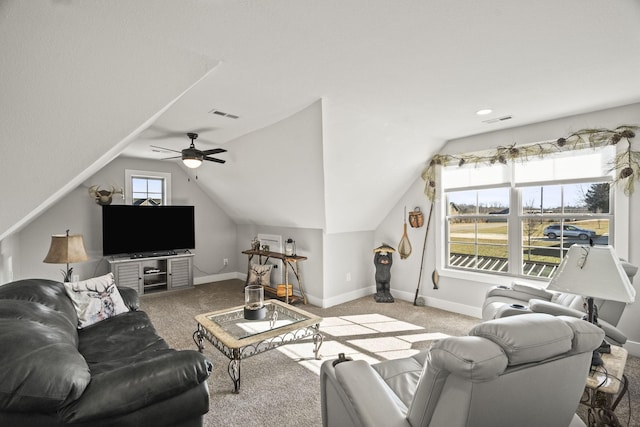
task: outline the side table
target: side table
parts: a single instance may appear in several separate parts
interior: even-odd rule
[[[628,380],[624,373],[628,352],[622,347],[611,345],[611,353],[607,354],[602,354],[603,366],[592,367],[588,376],[584,393],[580,402],[588,407],[588,426],[621,426],[614,411],[622,398],[626,393],[628,389]]]

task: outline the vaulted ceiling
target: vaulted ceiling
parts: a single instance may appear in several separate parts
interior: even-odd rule
[[[138,0],[130,2],[107,2],[96,0],[11,0],[0,3],[0,54],[3,59],[0,83],[0,179],[0,197],[4,211],[0,221],[0,241],[118,155],[151,158],[167,157],[167,153],[153,152],[150,144],[178,150],[187,146],[186,132],[197,131],[203,148],[222,147],[229,150],[226,165],[206,164],[199,169],[199,184],[238,221],[320,228],[330,233],[374,229],[404,192],[416,180],[427,159],[451,139],[640,101],[637,77],[640,66],[640,2],[633,0],[567,0],[563,1],[463,0]],[[312,190],[314,196],[303,202],[292,223],[290,207],[274,196],[261,211],[243,202],[257,185],[246,179],[248,151],[260,156],[260,164],[269,166],[270,182],[288,181],[287,191],[291,198]],[[281,125],[282,146],[261,145],[257,137]],[[302,113],[310,126],[290,132],[286,123]],[[292,180],[290,165],[303,165]],[[475,113],[487,107],[494,111],[483,117]],[[309,144],[294,150],[297,139]]]

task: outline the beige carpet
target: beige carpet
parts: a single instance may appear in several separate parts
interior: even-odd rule
[[[319,378],[317,374],[321,361],[333,359],[340,350],[353,357],[372,361],[401,357],[428,347],[430,342],[445,335],[461,336],[480,320],[428,307],[418,307],[403,301],[387,304],[377,304],[371,296],[326,309],[305,305],[298,306],[324,318],[321,328],[325,339],[320,351],[323,360],[313,361],[311,343],[291,344],[241,361],[241,388],[239,394],[232,394],[232,383],[227,371],[229,360],[210,344],[205,342],[205,355],[213,362],[214,371],[208,381],[211,394],[209,412],[205,417],[205,426],[321,426]],[[197,349],[192,337],[196,327],[195,315],[243,304],[243,282],[235,280],[198,285],[194,289],[148,295],[141,297],[141,309],[148,313],[161,336],[175,349]],[[631,357],[625,371],[631,382],[629,396],[632,402],[632,421],[627,425],[629,403],[626,396],[616,411],[623,425],[640,426],[638,385],[640,380],[640,359]]]

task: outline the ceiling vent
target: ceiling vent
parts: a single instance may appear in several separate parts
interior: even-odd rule
[[[504,116],[490,119],[484,120],[483,119],[483,123],[491,124],[512,119],[512,116],[510,115],[506,115],[508,116]]]
[[[224,117],[232,119],[238,119],[239,117],[240,116],[224,112],[214,108],[215,109],[210,110],[209,113],[217,116]]]

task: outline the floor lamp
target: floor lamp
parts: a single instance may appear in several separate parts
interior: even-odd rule
[[[62,270],[64,282],[70,282],[72,278],[72,274],[73,268],[69,264],[88,260],[83,241],[83,236],[79,234],[71,235],[67,229],[65,235],[52,235],[49,251],[43,262],[50,263],[66,264],[66,270]]]
[[[546,290],[550,290],[579,295],[585,297],[587,304],[587,321],[597,324],[597,309],[594,305],[594,298],[630,303],[634,302],[636,292],[612,247],[608,245],[596,246],[574,244],[570,247],[549,284]],[[603,364],[599,352],[594,351],[592,365],[597,366]]]

